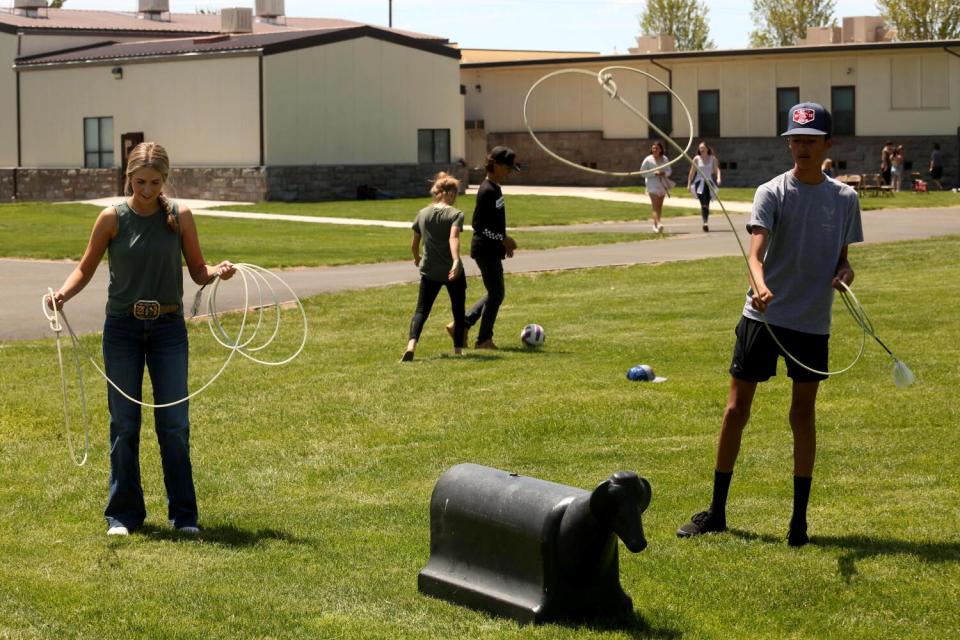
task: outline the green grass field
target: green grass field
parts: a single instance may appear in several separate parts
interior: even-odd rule
[[[227,219],[197,216],[196,221],[205,257],[211,262],[243,256],[245,261],[271,268],[299,266],[325,266],[396,261],[410,258],[410,230],[367,226],[312,224],[279,221]],[[0,255],[7,257],[77,260],[81,257],[100,208],[89,205],[36,203],[32,204],[0,205]],[[644,240],[655,236],[645,233],[572,233],[552,231],[522,231],[516,238],[522,250],[532,250]],[[468,255],[471,232],[465,229],[462,239],[462,255]]]
[[[960,626],[960,431],[960,328],[956,321],[960,238],[852,248],[857,292],[881,336],[916,371],[918,383],[905,391],[892,386],[890,360],[875,343],[855,370],[824,383],[819,401],[819,452],[810,512],[812,544],[798,550],[784,544],[792,491],[787,379],[780,377],[760,387],[731,491],[728,534],[680,541],[673,531],[709,501],[713,451],[728,384],[727,370],[744,284],[742,260],[732,259],[510,276],[496,335],[504,350],[453,358],[443,326],[450,311],[441,296],[413,363],[399,364],[417,287],[399,286],[320,296],[306,300],[311,332],[306,351],[286,368],[262,368],[241,360],[192,405],[192,450],[203,532],[199,539],[178,539],[167,526],[157,447],[146,410],[141,459],[149,515],[146,529],[125,539],[107,539],[102,514],[107,488],[107,419],[104,384],[86,376],[92,424],[91,461],[83,469],[72,466],[65,447],[54,344],[50,339],[0,347],[0,558],[0,638],[511,638],[515,639],[712,638],[952,638]],[[623,628],[523,626],[418,595],[415,578],[429,556],[429,497],[441,471],[466,460],[589,489],[617,469],[634,469],[651,480],[654,498],[643,520],[650,548],[633,556],[620,546],[621,581],[635,603],[636,621]],[[202,324],[191,328],[191,379],[195,385],[216,371],[225,356]],[[832,347],[834,367],[853,356],[858,334],[839,306]],[[545,325],[546,347],[534,352],[519,349],[518,332],[529,321]],[[650,364],[670,381],[660,385],[628,382],[624,372],[639,361]],[[483,287],[471,278],[467,298],[474,300]],[[96,354],[96,335],[83,341]]]
[[[571,224],[610,221],[623,221],[646,220],[650,218],[651,210],[649,203],[628,203],[604,201],[586,198],[557,196],[508,195],[506,200],[508,226],[512,227]],[[412,221],[420,209],[430,203],[429,198],[409,198],[392,200],[365,201],[305,202],[282,203],[278,202],[262,202],[251,205],[230,205],[216,208],[222,210],[259,212],[265,213],[374,219],[397,221]],[[462,195],[457,199],[456,206],[464,212],[469,225],[475,203],[475,195]],[[664,217],[691,215],[691,210],[666,206],[663,211]]]
[[[860,199],[861,210],[865,211],[881,209],[952,207],[960,206],[960,194],[949,191],[933,191],[926,193],[916,193],[909,191],[902,191],[890,196],[863,195]],[[720,197],[725,201],[752,202],[757,188],[723,187],[720,191]],[[611,190],[633,193],[645,193],[645,187],[618,187]],[[690,193],[681,193],[682,196]]]

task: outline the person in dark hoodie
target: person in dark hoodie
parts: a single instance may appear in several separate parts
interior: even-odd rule
[[[506,210],[500,183],[514,171],[519,171],[514,150],[504,146],[497,146],[491,150],[486,160],[486,177],[479,187],[472,221],[473,233],[470,254],[480,269],[486,293],[466,314],[465,324],[468,329],[479,322],[480,326],[475,345],[476,349],[498,349],[493,340],[495,322],[505,294],[502,259],[512,257],[517,247],[516,242],[506,234]],[[450,333],[454,328],[451,324],[446,327]]]

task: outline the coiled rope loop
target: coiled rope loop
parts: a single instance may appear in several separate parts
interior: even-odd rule
[[[64,423],[68,447],[72,461],[78,466],[83,466],[88,459],[89,447],[89,423],[80,357],[84,356],[107,382],[126,399],[146,408],[166,408],[185,402],[200,394],[217,380],[237,353],[261,365],[278,366],[291,362],[304,350],[308,334],[307,316],[302,302],[290,286],[277,274],[256,265],[240,263],[234,266],[242,279],[244,290],[243,311],[235,339],[231,339],[222,325],[217,305],[217,293],[222,280],[218,275],[198,290],[193,302],[191,316],[196,316],[200,308],[203,290],[212,283],[206,306],[207,323],[211,334],[218,343],[229,350],[226,359],[218,371],[202,386],[186,396],[174,401],[160,404],[148,403],[132,397],[111,380],[97,362],[84,350],[65,313],[51,304],[55,293],[51,288],[41,297],[42,310],[56,336],[57,352],[64,411]],[[297,349],[288,357],[277,360],[267,360],[254,355],[269,346],[279,334],[281,323],[281,301],[271,279],[281,285],[291,296],[290,301],[295,302],[302,318],[302,338]],[[74,445],[68,407],[67,383],[60,339],[65,326],[72,343],[84,427],[83,457],[77,455]],[[273,332],[257,346],[251,346],[264,326],[267,311],[273,308]],[[251,282],[255,288],[257,304],[251,308]],[[248,322],[252,311],[256,311],[256,323]],[[248,324],[252,327],[247,336]]]
[[[685,159],[693,166],[709,190],[712,198],[717,201],[739,247],[747,268],[748,278],[753,291],[757,290],[756,282],[750,267],[748,253],[713,182],[693,160],[688,153],[693,141],[693,121],[688,107],[676,92],[660,79],[645,71],[631,67],[621,66],[608,66],[596,72],[574,68],[555,71],[545,75],[531,85],[524,100],[523,107],[524,124],[535,143],[551,157],[568,166],[590,173],[621,177],[646,175]],[[679,153],[675,158],[653,169],[622,172],[610,171],[583,166],[561,156],[550,149],[538,138],[530,124],[528,114],[528,106],[530,99],[537,87],[547,80],[563,74],[579,74],[595,77],[605,93],[647,123],[649,127]],[[675,140],[660,129],[642,112],[621,96],[613,76],[612,70],[632,72],[646,77],[666,89],[682,108],[686,119],[689,133],[685,147],[681,147]],[[822,371],[812,368],[801,361],[784,347],[762,313],[763,322],[772,338],[784,355],[804,369],[818,375],[833,376],[850,370],[861,358],[865,350],[867,335],[873,337],[894,361],[893,380],[898,387],[907,387],[915,381],[914,374],[877,336],[864,308],[846,283],[841,282],[840,296],[846,308],[863,332],[858,353],[847,366],[833,371]]]

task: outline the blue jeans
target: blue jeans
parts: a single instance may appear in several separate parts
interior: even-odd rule
[[[145,363],[150,373],[155,405],[178,400],[187,395],[188,339],[183,317],[177,314],[165,314],[154,320],[139,320],[130,315],[106,317],[103,335],[103,353],[106,373],[127,395],[140,400]],[[109,526],[123,525],[132,530],[143,525],[146,514],[140,475],[139,454],[141,407],[125,398],[108,383],[108,403],[110,415],[110,463],[109,493],[105,516]],[[154,409],[155,425],[161,457],[168,504],[168,518],[178,527],[197,526],[197,507],[189,451],[189,428],[188,401],[168,408]]]

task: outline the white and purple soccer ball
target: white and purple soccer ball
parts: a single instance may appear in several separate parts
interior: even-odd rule
[[[524,345],[530,348],[537,348],[543,345],[545,341],[545,333],[543,327],[538,324],[528,324],[523,329],[520,335],[520,339]]]

